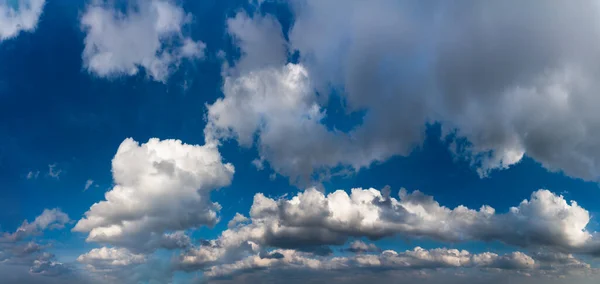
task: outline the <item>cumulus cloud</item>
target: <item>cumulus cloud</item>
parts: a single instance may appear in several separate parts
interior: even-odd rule
[[[351,242],[349,246],[346,250],[355,253],[376,252],[380,250],[376,245],[372,243],[368,243],[368,244],[364,242],[359,240],[354,240],[356,241]]]
[[[444,134],[466,139],[466,144],[453,150],[460,156],[470,160],[481,176],[487,176],[490,171],[509,167],[528,155],[550,170],[561,170],[570,176],[596,181],[600,175],[599,160],[598,112],[593,108],[599,102],[595,95],[598,58],[595,51],[600,44],[600,27],[595,23],[600,11],[596,2],[587,0],[574,7],[562,1],[549,1],[541,5],[509,1],[449,5],[444,1],[410,3],[390,0],[350,1],[341,6],[336,1],[299,0],[290,2],[295,18],[289,34],[289,49],[300,53],[297,65],[252,64],[255,68],[237,76],[226,74],[223,99],[209,107],[209,133],[236,139],[243,145],[255,143],[259,147],[260,161],[267,161],[276,172],[293,178],[346,165],[357,170],[396,155],[407,155],[424,139],[426,122],[442,122]],[[325,128],[322,121],[328,109],[327,100],[319,99],[315,90],[325,96],[335,90],[340,96],[346,113],[364,113],[362,121],[351,130],[343,133]],[[239,66],[266,57],[242,42],[238,45],[244,54],[238,62]],[[280,46],[279,30],[254,24],[258,34],[271,33],[273,46]],[[283,98],[289,103],[298,103],[292,108],[284,104],[279,108],[269,106]],[[265,108],[251,107],[257,102],[265,102]],[[290,121],[286,125],[286,131],[278,131],[280,125]],[[302,77],[292,76],[301,70]],[[230,21],[241,21],[239,15]]]
[[[0,2],[0,42],[4,40],[16,37],[22,32],[32,32],[37,26],[45,4],[45,0],[15,0],[13,1],[4,1]]]
[[[597,254],[600,247],[598,235],[587,230],[590,219],[589,212],[573,201],[569,203],[562,197],[545,190],[534,191],[529,200],[525,200],[505,213],[497,213],[495,209],[484,205],[478,211],[462,206],[451,209],[441,205],[432,198],[418,191],[410,193],[402,189],[397,200],[389,195],[389,190],[382,191],[356,188],[349,194],[341,189],[327,195],[314,189],[309,189],[288,199],[271,199],[260,193],[256,194],[250,212],[250,221],[227,229],[216,239],[190,250],[181,256],[180,263],[184,268],[193,269],[224,260],[236,259],[247,253],[255,253],[269,247],[296,249],[307,251],[329,245],[344,245],[350,237],[360,238],[364,237],[374,240],[392,236],[401,236],[407,238],[425,238],[444,242],[499,241],[506,244],[530,249],[545,248],[555,252]],[[377,249],[355,241],[351,246],[356,251]]]
[[[77,261],[85,265],[90,269],[94,271],[103,271],[112,269],[115,267],[124,267],[139,264],[146,262],[146,256],[142,254],[134,254],[124,248],[111,248],[103,247],[101,248],[93,249],[87,253],[80,255],[77,259]]]
[[[33,179],[37,179],[40,173],[39,169],[38,171],[29,171],[26,176],[27,179],[29,180]]]
[[[203,226],[213,226],[219,219],[217,214],[221,205],[210,200],[210,191],[230,185],[235,168],[230,164],[224,163],[216,147],[212,145],[199,146],[185,144],[178,140],[161,140],[153,138],[143,145],[130,138],[123,141],[112,161],[112,170],[115,186],[105,194],[106,200],[96,203],[85,213],[85,217],[78,221],[72,231],[89,233],[86,241],[104,243],[140,251],[151,251],[157,248],[167,248],[186,247],[189,243],[189,238],[182,231]]]
[[[248,147],[254,145],[254,138],[258,135],[260,159],[268,161],[275,170],[290,177],[295,181],[300,178],[307,179],[315,168],[324,165],[334,166],[346,157],[353,159],[349,149],[345,147],[347,139],[341,135],[329,131],[321,122],[325,114],[317,103],[310,85],[307,71],[302,65],[290,64],[282,67],[267,67],[240,76],[226,77],[223,88],[224,96],[208,107],[208,121],[205,130],[207,141],[235,139],[243,146]]]
[[[169,0],[154,0],[150,1],[136,1],[124,12],[111,2],[90,4],[81,19],[81,25],[86,34],[84,42],[85,46],[82,56],[85,68],[90,72],[102,77],[114,77],[122,75],[135,75],[143,68],[152,79],[157,81],[166,82],[169,76],[179,65],[183,59],[199,59],[204,57],[205,44],[183,35],[182,28],[191,21],[191,15],[185,13],[182,7]]]

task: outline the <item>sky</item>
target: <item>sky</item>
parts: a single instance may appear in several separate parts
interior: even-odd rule
[[[0,0],[0,278],[3,283],[408,283],[597,283],[600,279],[600,187],[600,114],[597,110],[600,69],[600,6],[595,0],[581,0],[576,6],[563,1],[538,1],[257,0]]]

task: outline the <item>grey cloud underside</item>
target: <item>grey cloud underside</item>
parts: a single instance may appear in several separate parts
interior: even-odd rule
[[[469,268],[478,267],[474,262],[493,263],[493,268],[516,269],[525,268],[538,271],[540,275],[556,276],[579,272],[584,275],[594,272],[590,265],[578,259],[571,254],[597,254],[599,247],[598,235],[587,230],[590,219],[589,212],[573,201],[569,203],[562,197],[545,190],[534,191],[529,200],[525,200],[505,213],[498,213],[490,206],[482,206],[478,211],[461,206],[452,209],[442,206],[431,197],[417,191],[410,193],[401,189],[399,199],[390,196],[390,190],[359,189],[347,193],[341,190],[326,195],[314,189],[309,189],[289,198],[271,199],[260,193],[255,195],[249,218],[242,218],[236,215],[236,221],[216,239],[208,241],[189,249],[178,258],[178,269],[190,271],[202,269],[214,272],[214,276],[235,274],[241,271],[287,266],[298,268],[298,260],[303,265],[314,268],[314,263],[333,269],[353,267],[385,269],[392,267],[398,269],[408,262],[395,258],[389,259],[395,252],[376,254],[380,249],[372,245],[356,240],[343,250],[359,253],[350,258],[332,256],[331,252],[319,253],[329,246],[341,246],[353,238],[366,238],[375,240],[387,237],[397,236],[409,239],[427,239],[453,243],[477,241],[499,241],[509,245],[540,252],[530,256],[517,252],[509,256],[501,257],[493,253],[469,254],[459,267]],[[410,261],[408,268],[419,269],[424,267]],[[510,258],[527,259],[517,266]],[[418,254],[423,251],[418,248],[410,254]],[[279,257],[271,257],[276,252]]]
[[[491,283],[505,279],[512,279],[513,283],[521,280],[525,283],[552,282],[561,277],[565,278],[582,279],[597,274],[597,270],[569,255],[562,255],[554,258],[536,259],[520,252],[503,255],[488,252],[476,254],[454,249],[434,249],[428,250],[419,247],[403,252],[387,250],[379,254],[331,257],[317,257],[313,255],[292,250],[271,250],[270,255],[277,254],[279,257],[265,257],[261,254],[253,255],[232,263],[212,266],[203,273],[208,278],[208,282],[220,282],[219,280],[230,280],[244,282],[248,278],[258,277],[262,281],[270,282],[274,279],[287,279],[287,275],[304,272],[305,276],[296,276],[293,280],[320,283],[347,283],[352,279],[371,278],[376,281],[383,281],[394,275],[400,278],[420,278],[423,283],[438,283],[436,278],[445,275],[449,276],[444,283],[461,280],[470,283]]]
[[[455,150],[457,154],[470,160],[481,176],[486,176],[491,170],[507,168],[528,155],[550,170],[560,170],[573,177],[596,181],[599,176],[600,118],[594,108],[600,101],[596,93],[599,74],[597,49],[600,45],[600,25],[596,22],[600,11],[597,3],[585,0],[575,6],[563,1],[546,1],[542,4],[517,1],[493,1],[453,3],[442,1],[417,2],[385,0],[369,1],[347,1],[342,7],[336,1],[296,0],[290,2],[295,18],[287,43],[269,16],[242,14],[230,20],[229,31],[242,51],[236,72],[225,72],[224,97],[208,107],[207,138],[235,139],[242,145],[257,145],[260,154],[259,161],[266,161],[275,171],[296,181],[310,177],[315,171],[320,172],[343,166],[359,169],[397,155],[407,155],[423,140],[426,122],[442,122],[444,133],[467,139],[468,145]],[[321,97],[332,89],[338,90],[347,112],[365,111],[364,121],[349,132],[330,130],[322,123],[329,107]],[[284,67],[283,47],[300,52],[299,64]],[[266,54],[259,50],[274,50]]]
[[[16,276],[12,277],[7,277],[7,281],[14,281],[11,279],[36,279],[41,276],[48,277],[62,277],[68,275],[67,279],[71,277],[74,270],[73,266],[58,261],[54,255],[45,251],[51,244],[41,244],[36,242],[35,238],[42,236],[45,231],[63,229],[71,221],[67,214],[58,209],[46,209],[31,222],[25,221],[12,233],[3,233],[0,237],[0,271],[6,267],[15,267]],[[29,267],[27,273],[20,271],[26,267]]]

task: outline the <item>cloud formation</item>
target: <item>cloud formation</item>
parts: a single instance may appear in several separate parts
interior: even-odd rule
[[[161,140],[153,138],[143,145],[131,139],[127,139],[122,142],[112,162],[112,171],[115,185],[105,196],[106,200],[96,203],[85,213],[85,217],[78,221],[72,231],[88,233],[87,241],[115,245],[138,251],[150,251],[160,248],[175,248],[188,245],[189,238],[180,231],[205,226],[213,226],[219,219],[217,214],[221,205],[210,200],[210,191],[230,185],[235,168],[230,164],[222,162],[222,158],[216,147],[209,145],[202,146],[185,144],[178,140]]]
[[[45,231],[49,230],[64,229],[66,224],[70,222],[69,216],[59,209],[46,209],[31,222],[25,221],[12,233],[3,233],[0,237],[0,268],[5,265],[16,266],[29,266],[29,273],[44,276],[48,276],[52,277],[65,275],[72,273],[72,267],[57,260],[54,254],[49,253],[45,251],[50,245],[43,245],[36,242],[35,238],[41,236]]]
[[[584,1],[575,7],[561,1],[552,1],[539,5],[511,1],[489,2],[449,5],[443,1],[416,3],[380,0],[370,2],[350,1],[341,6],[335,1],[300,0],[289,2],[295,16],[286,47],[299,53],[299,62],[285,66],[256,51],[256,46],[242,40],[237,44],[243,55],[237,63],[246,73],[225,75],[224,98],[209,107],[209,122],[206,132],[220,139],[234,138],[242,145],[257,145],[260,154],[259,161],[267,161],[275,171],[293,179],[341,167],[362,168],[397,155],[407,155],[423,141],[426,123],[441,122],[445,134],[467,140],[452,151],[469,160],[481,176],[487,176],[491,170],[507,168],[528,155],[550,170],[560,170],[571,176],[596,181],[600,175],[598,114],[592,106],[597,105],[597,56],[595,51],[600,45],[600,28],[595,21],[600,9],[594,1]],[[336,90],[346,113],[365,113],[353,129],[344,132],[324,127],[328,106],[326,96]],[[280,31],[271,25],[259,25],[263,16],[246,17],[238,15],[229,22],[255,23],[247,34],[273,39],[270,48],[282,47]],[[236,39],[244,34],[230,25],[230,32]],[[253,107],[262,101],[265,106]],[[514,13],[514,6],[521,12]]]
[[[50,229],[63,229],[66,224],[70,222],[68,215],[57,208],[50,210],[46,209],[30,223],[26,220],[12,233],[4,233],[0,238],[0,242],[18,242],[28,237],[41,234],[45,230]]]
[[[266,197],[260,193],[255,195],[249,219],[235,217],[242,222],[235,222],[216,239],[189,250],[179,258],[183,269],[194,269],[222,261],[236,259],[247,253],[255,253],[270,247],[308,251],[321,250],[331,245],[343,245],[351,238],[368,238],[374,240],[394,236],[415,239],[423,238],[437,241],[457,243],[475,241],[495,241],[528,249],[542,249],[557,252],[597,255],[600,245],[597,234],[587,230],[590,219],[590,213],[572,200],[569,204],[563,197],[546,190],[535,191],[529,200],[525,200],[505,213],[498,213],[494,208],[484,205],[477,211],[461,205],[453,209],[442,206],[431,197],[417,191],[410,193],[403,189],[399,192],[399,199],[390,196],[390,189],[383,190],[355,188],[349,194],[341,190],[326,195],[314,189],[309,189],[288,199],[284,198],[277,200]],[[349,250],[359,252],[377,249],[354,241]]]
[[[36,28],[45,4],[45,0],[16,0],[12,1],[6,1],[0,2],[0,42],[17,36],[22,32],[31,32]]]
[[[377,273],[397,271],[411,272],[418,271],[422,272],[426,283],[435,283],[429,278],[445,270],[456,272],[462,269],[473,269],[499,275],[523,275],[540,277],[548,282],[554,279],[566,270],[576,273],[587,274],[596,274],[597,272],[588,265],[573,266],[557,258],[551,260],[547,258],[539,260],[521,252],[514,252],[501,255],[489,252],[473,254],[465,250],[439,248],[427,250],[420,247],[402,252],[397,252],[393,250],[385,250],[379,254],[327,257],[317,257],[311,254],[292,250],[285,250],[279,249],[271,251],[268,255],[277,255],[277,257],[267,257],[259,255],[253,255],[232,263],[212,266],[203,274],[213,280],[224,279],[232,279],[237,280],[244,274],[260,273],[283,276],[291,271],[309,271],[309,274],[329,271],[339,276],[352,272],[358,275],[370,275],[365,271],[376,271]],[[576,259],[571,258],[572,263],[583,263]],[[378,275],[374,279],[384,279],[385,275]]]
[[[169,76],[179,65],[183,59],[199,59],[204,57],[205,44],[183,35],[182,28],[191,21],[191,15],[186,13],[180,6],[169,0],[153,0],[151,1],[135,1],[122,12],[117,5],[111,2],[90,4],[81,18],[81,25],[86,34],[84,42],[85,46],[82,56],[85,68],[90,72],[101,77],[112,77],[137,74],[141,68],[155,81],[166,82]]]

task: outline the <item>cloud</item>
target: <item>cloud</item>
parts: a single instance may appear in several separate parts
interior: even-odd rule
[[[12,1],[3,1],[0,5],[0,42],[17,36],[22,32],[31,32],[36,28],[45,4],[45,0],[16,0]]]
[[[26,176],[26,177],[28,180],[35,179],[33,180],[37,179],[40,173],[39,169],[38,171],[29,171],[27,175]]]
[[[495,253],[487,252],[474,254],[464,250],[440,248],[426,250],[420,247],[402,252],[397,252],[393,250],[386,250],[378,254],[364,254],[349,256],[319,257],[293,250],[285,250],[279,249],[271,251],[270,255],[275,255],[279,257],[266,257],[259,255],[252,255],[236,262],[213,266],[206,270],[204,274],[209,280],[228,279],[238,280],[244,274],[260,273],[264,278],[268,275],[289,275],[290,271],[305,271],[309,275],[321,272],[332,272],[339,277],[352,272],[354,277],[376,273],[372,278],[381,280],[386,278],[385,272],[403,271],[407,273],[418,271],[425,277],[421,282],[428,283],[434,283],[430,278],[443,271],[454,272],[455,277],[461,271],[472,274],[482,271],[495,275],[513,276],[524,275],[535,275],[536,279],[543,279],[550,281],[562,274],[555,274],[570,268],[574,272],[593,275],[598,272],[588,266],[570,267],[558,259],[551,260],[545,259],[541,265],[538,260],[522,252],[514,252],[501,255]],[[343,282],[338,280],[333,283]]]
[[[179,65],[183,59],[200,59],[204,57],[205,44],[200,41],[195,41],[182,33],[182,28],[191,21],[191,15],[184,12],[183,8],[168,0],[154,0],[150,1],[136,1],[128,7],[126,12],[121,11],[118,7],[108,3],[90,4],[81,18],[81,25],[86,34],[83,55],[84,67],[90,72],[102,77],[107,77],[111,78],[124,75],[136,75],[142,67],[148,75],[155,81],[166,82],[169,76]]]
[[[44,251],[51,245],[43,245],[33,240],[48,230],[63,229],[70,220],[67,214],[63,213],[60,209],[45,209],[42,214],[38,216],[31,222],[25,221],[12,233],[5,233],[0,236],[0,270],[4,266],[8,265],[13,266],[29,266],[29,275],[35,275],[55,277],[71,274],[73,268],[69,265],[59,262],[54,255]],[[28,279],[33,278],[29,276],[21,276],[21,281]]]
[[[260,193],[256,194],[250,212],[250,221],[234,226],[222,232],[218,238],[200,246],[189,250],[180,257],[182,269],[194,269],[214,263],[238,258],[249,252],[257,252],[270,247],[309,251],[316,248],[331,245],[343,245],[352,237],[376,240],[387,237],[398,236],[411,239],[429,239],[443,242],[498,241],[510,245],[529,249],[544,248],[550,251],[596,255],[600,248],[598,235],[587,230],[590,219],[589,212],[573,201],[569,203],[562,197],[545,190],[534,191],[529,200],[525,200],[505,213],[497,213],[495,209],[485,205],[476,211],[461,205],[453,209],[442,206],[431,197],[417,191],[410,193],[402,189],[397,200],[389,195],[389,190],[380,190],[355,188],[349,194],[341,190],[326,195],[314,189],[309,189],[288,199],[270,199]],[[374,249],[356,242],[351,245],[356,251]]]
[[[86,182],[84,189],[85,192],[87,190],[93,185],[94,181],[90,179],[89,178]]]
[[[48,171],[48,176],[49,176],[58,180],[59,179],[62,172],[62,170],[61,169],[57,169],[57,163],[48,165],[49,170]]]
[[[89,269],[96,271],[103,271],[112,269],[114,267],[124,267],[139,264],[146,262],[146,256],[141,254],[134,254],[124,248],[111,248],[103,247],[101,248],[93,249],[89,252],[81,255],[77,258],[77,261],[87,265]]]
[[[122,283],[168,283],[172,281],[172,271],[167,262],[162,262],[152,255],[136,254],[124,248],[106,247],[94,249],[78,257],[77,261],[85,266],[85,270],[92,280],[94,278],[96,283],[104,283],[108,282],[113,283],[117,282]]]
[[[289,2],[295,17],[289,35],[288,49],[300,55],[296,64],[246,64],[246,62],[264,62],[266,55],[252,51],[256,48],[242,40],[237,43],[243,54],[237,64],[245,73],[224,75],[224,98],[209,107],[208,137],[237,140],[243,146],[258,146],[261,161],[268,162],[273,170],[292,179],[309,177],[316,172],[328,176],[330,170],[350,167],[356,170],[398,155],[407,155],[424,140],[426,123],[441,122],[445,135],[467,141],[453,151],[462,158],[468,159],[481,176],[487,176],[492,170],[507,168],[529,155],[551,171],[560,170],[573,177],[596,181],[600,175],[598,114],[593,107],[599,102],[595,95],[598,57],[595,51],[600,45],[600,27],[595,23],[600,11],[596,2],[587,0],[575,7],[561,1],[550,1],[541,6],[517,1],[486,2],[451,6],[444,1],[416,3],[381,0],[368,2],[350,0],[341,7],[336,1],[300,0]],[[339,95],[345,114],[364,114],[361,121],[349,131],[332,130],[323,125],[328,109],[326,96],[333,91]],[[272,47],[281,47],[280,32],[272,25],[254,25],[251,30],[262,38],[272,38]],[[248,17],[238,14],[231,22],[260,22],[261,16]],[[514,13],[514,7],[519,7],[519,13]]]
[[[208,121],[205,130],[205,136],[209,142],[235,138],[242,146],[251,147],[257,135],[259,143],[258,148],[262,160],[267,160],[276,171],[290,177],[293,181],[310,176],[314,168],[325,164],[333,167],[344,157],[348,157],[345,147],[346,139],[335,133],[329,132],[321,122],[325,114],[316,102],[306,69],[302,65],[290,64],[282,67],[268,67],[236,77],[226,77],[223,89],[225,97],[208,106]],[[319,144],[318,149],[313,146]]]
[[[26,220],[17,228],[15,232],[11,233],[6,233],[0,238],[0,242],[17,242],[22,240],[28,237],[37,235],[45,230],[50,229],[63,229],[66,224],[70,222],[68,215],[57,208],[51,210],[45,209],[42,214],[36,217],[33,222],[30,223]]]
[[[189,238],[179,231],[205,226],[213,226],[219,219],[217,215],[221,205],[210,200],[210,191],[230,185],[235,168],[230,164],[222,162],[222,158],[215,146],[211,145],[202,146],[185,144],[178,140],[161,140],[154,138],[144,144],[140,144],[132,139],[127,139],[122,142],[112,162],[112,170],[115,186],[105,194],[106,200],[96,203],[85,213],[85,217],[78,221],[72,231],[88,233],[87,241],[108,244],[127,248],[136,251],[152,251],[158,248],[174,248],[188,245]]]

